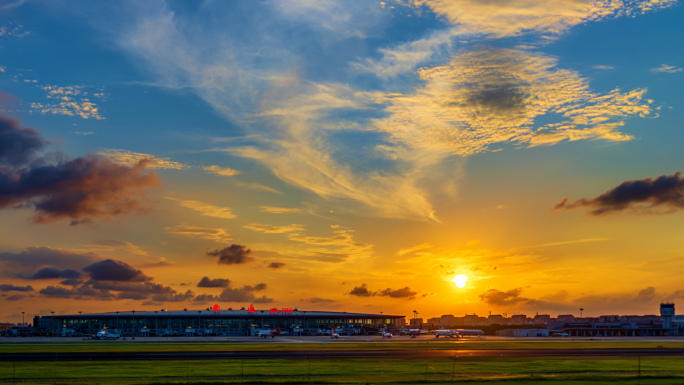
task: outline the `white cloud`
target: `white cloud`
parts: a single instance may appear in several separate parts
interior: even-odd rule
[[[595,21],[614,16],[630,16],[675,5],[677,0],[618,0],[501,0],[493,1],[471,0],[414,0],[410,2],[416,6],[427,6],[437,14],[445,16],[450,22],[463,28],[463,33],[492,35],[498,37],[516,36],[523,34],[547,34],[556,35],[564,32],[576,25],[590,21]]]
[[[210,173],[223,176],[234,176],[240,174],[240,172],[236,170],[230,168],[226,168],[215,165],[210,165],[212,166],[207,166],[203,167],[204,170]]]
[[[666,64],[662,64],[661,66],[651,69],[652,72],[659,73],[672,73],[681,72],[683,68],[680,68],[672,66]]]
[[[171,169],[180,170],[188,168],[188,166],[178,162],[171,161],[167,158],[159,158],[150,154],[138,153],[126,150],[116,149],[106,149],[98,153],[100,155],[108,158],[117,163],[129,166],[136,166],[141,160],[146,160],[146,167],[160,169]],[[87,135],[93,133],[85,133],[81,135]]]
[[[180,226],[166,227],[164,230],[169,233],[174,234],[192,237],[197,237],[210,240],[221,243],[229,242],[232,240],[227,230],[219,228],[210,228],[197,226],[179,225]]]

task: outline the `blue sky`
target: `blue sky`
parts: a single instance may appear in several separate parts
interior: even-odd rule
[[[676,242],[682,221],[681,135],[684,52],[681,5],[677,0],[589,1],[509,0],[485,3],[476,0],[185,2],[43,2],[26,0],[0,4],[0,110],[7,147],[1,147],[0,250],[5,318],[12,321],[29,308],[40,314],[59,311],[204,307],[210,302],[233,306],[254,302],[269,306],[409,314],[415,309],[425,316],[470,313],[571,313],[583,306],[587,314],[656,312],[659,301],[681,301],[682,248]],[[113,260],[138,281],[92,273]],[[204,278],[230,280],[229,286],[207,287],[198,283]],[[457,273],[469,276],[467,287],[458,289],[451,280]],[[76,270],[78,279],[70,281],[54,271]],[[48,169],[57,174],[53,179],[40,178]],[[615,281],[605,282],[605,271],[610,270]]]

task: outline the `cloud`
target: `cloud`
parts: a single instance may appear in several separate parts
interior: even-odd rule
[[[257,297],[254,294],[255,291],[261,291],[266,289],[267,285],[265,283],[261,283],[254,286],[246,285],[240,289],[226,288],[217,296],[205,294],[197,296],[194,301],[197,302],[230,302],[269,303],[274,301],[273,299],[265,296]]]
[[[640,290],[638,294],[633,298],[633,302],[642,302],[646,303],[650,302],[655,298],[656,290],[654,287],[647,287],[647,288]]]
[[[0,284],[0,291],[5,292],[14,291],[23,292],[34,291],[34,289],[30,286],[17,286],[9,284]]]
[[[361,297],[369,297],[373,295],[373,293],[368,290],[367,285],[365,283],[360,286],[354,287],[348,294]]]
[[[222,288],[226,288],[230,286],[230,280],[228,279],[217,278],[215,279],[210,279],[206,276],[205,276],[198,282],[197,287],[214,288],[220,287]]]
[[[294,224],[290,225],[282,226],[277,226],[261,224],[250,224],[242,227],[249,229],[265,233],[284,233],[299,232],[303,231],[303,225]]]
[[[26,296],[16,294],[18,295],[12,295],[5,298],[5,300],[10,301],[17,301],[22,299],[26,297]]]
[[[53,286],[49,286],[39,291],[40,294],[49,298],[65,298],[81,300],[90,300],[94,299],[101,300],[113,300],[117,297],[106,290],[96,290],[86,285],[79,286],[81,287],[68,288]]]
[[[203,167],[204,170],[210,173],[214,174],[228,177],[233,176],[240,174],[240,172],[236,170],[229,168],[223,168],[219,166],[215,165],[210,165],[212,166],[207,166]]]
[[[521,287],[504,292],[496,289],[489,289],[484,293],[479,296],[482,301],[490,305],[497,306],[508,306],[523,302],[528,300],[519,296],[522,291]]]
[[[110,259],[104,260],[85,267],[82,269],[89,274],[92,280],[97,281],[114,281],[137,282],[142,282],[151,280],[151,278],[146,276],[143,272],[123,262]]]
[[[189,200],[181,200],[169,197],[165,198],[178,202],[182,206],[193,210],[202,214],[202,215],[216,218],[229,219],[236,218],[236,215],[232,213],[231,209],[227,207],[219,207],[204,203],[204,202]]]
[[[64,87],[51,85],[39,86],[45,92],[48,99],[56,100],[56,102],[42,103],[31,103],[31,109],[42,114],[77,116],[86,119],[91,119],[101,120],[105,118],[100,114],[96,104],[87,97],[88,93],[82,86],[66,86]]]
[[[274,269],[278,269],[284,267],[286,264],[282,262],[272,262],[266,267]]]
[[[592,199],[582,198],[570,204],[566,198],[554,206],[554,210],[563,209],[572,209],[580,207],[588,208],[590,214],[595,216],[614,212],[624,211],[630,209],[635,212],[646,213],[656,213],[650,210],[665,206],[671,209],[678,209],[684,207],[684,178],[680,178],[682,172],[677,172],[671,175],[663,175],[656,178],[648,178],[640,180],[625,181],[616,187]]]
[[[305,210],[294,208],[286,208],[267,206],[261,206],[260,208],[262,212],[264,212],[274,214],[280,214],[299,213],[303,213],[304,211]]]
[[[387,296],[391,298],[406,298],[413,299],[418,293],[412,290],[408,287],[403,288],[394,290],[390,288],[374,292],[370,291],[365,283],[360,286],[355,287],[347,294],[361,297],[380,296]]]
[[[129,167],[133,167],[145,159],[144,163],[147,168],[162,169],[168,169],[181,170],[190,167],[181,163],[168,160],[168,158],[159,158],[153,155],[128,151],[119,149],[106,149],[97,154],[107,158],[118,164],[124,165]]]
[[[633,138],[616,130],[623,125],[622,119],[631,116],[646,116],[652,113],[648,101],[642,99],[646,90],[635,90],[625,93],[615,90],[603,96],[589,91],[588,81],[573,71],[556,68],[557,60],[537,53],[511,49],[483,48],[454,56],[449,64],[418,70],[418,76],[426,83],[411,94],[386,94],[377,100],[387,104],[388,116],[374,122],[375,129],[389,134],[394,142],[413,148],[421,148],[435,152],[456,154],[466,156],[486,151],[497,145],[508,143],[527,146],[553,145],[565,140],[601,139],[611,141],[629,140]],[[537,121],[547,116],[556,121],[542,123]]]
[[[484,34],[496,37],[507,37],[528,34],[558,35],[579,24],[615,16],[631,16],[653,10],[667,7],[676,4],[676,0],[666,0],[654,2],[650,0],[640,0],[627,2],[617,1],[557,0],[504,0],[496,1],[464,0],[413,0],[409,2],[415,6],[427,6],[434,12],[447,18],[451,23],[460,27],[459,34]]]
[[[597,65],[592,67],[595,69],[604,70],[614,70],[615,68],[615,67],[608,65]]]
[[[53,268],[59,271],[78,270],[85,266],[101,260],[100,256],[94,253],[74,253],[74,252],[46,247],[29,247],[25,250],[18,253],[10,253],[6,252],[0,253],[0,262],[1,270],[5,275],[18,277],[28,279],[38,271],[47,268]]]
[[[42,150],[45,144],[40,134],[35,129],[31,128],[22,127],[17,120],[0,115],[0,165],[19,166],[33,159],[38,151]]]
[[[179,226],[167,227],[163,230],[173,234],[195,237],[199,237],[205,239],[212,240],[219,243],[227,242],[231,241],[230,234],[224,229],[209,228],[196,226],[180,225]]]
[[[680,68],[664,64],[663,63],[660,67],[654,68],[651,69],[651,72],[658,73],[674,73],[681,72],[683,68]]]
[[[253,259],[250,255],[251,251],[244,246],[234,244],[225,248],[206,252],[206,256],[219,256],[218,264],[242,264],[247,263],[253,261]]]
[[[332,303],[336,302],[336,300],[330,299],[321,298],[317,297],[313,297],[303,300],[304,301],[309,302],[314,304],[323,303]]]
[[[4,163],[5,167],[0,167],[0,209],[17,207],[32,208],[36,211],[33,217],[33,223],[46,223],[66,218],[72,219],[72,225],[87,222],[97,217],[109,218],[132,213],[143,214],[148,212],[145,195],[147,188],[158,186],[157,174],[144,172],[144,160],[132,168],[115,164],[104,158],[90,155],[70,160],[65,159],[56,164],[50,164],[44,159],[36,159],[36,151],[46,144],[35,130],[21,128],[18,122],[0,115],[0,138],[13,146],[0,145],[0,164]],[[20,167],[28,159],[33,159],[30,167]]]
[[[78,279],[82,276],[78,271],[71,269],[66,269],[62,270],[55,268],[44,268],[31,275],[30,279],[36,280],[41,279],[53,279],[57,278],[74,279]]]
[[[413,299],[418,294],[416,291],[412,291],[409,287],[406,287],[402,289],[397,289],[395,290],[388,288],[384,290],[376,292],[374,295],[381,296],[388,296],[391,298],[406,298]]]
[[[434,246],[428,243],[422,243],[409,248],[404,248],[399,250],[398,255],[401,256],[418,251],[428,249],[433,247]]]

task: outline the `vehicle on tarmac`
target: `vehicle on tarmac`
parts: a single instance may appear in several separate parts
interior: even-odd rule
[[[267,337],[275,338],[275,336],[279,335],[282,333],[280,329],[279,325],[276,330],[268,329],[262,329],[255,335],[262,338],[269,338]]]

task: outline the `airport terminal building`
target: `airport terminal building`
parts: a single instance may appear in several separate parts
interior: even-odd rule
[[[94,334],[103,329],[116,330],[123,336],[203,336],[207,335],[226,336],[246,336],[255,335],[262,329],[275,329],[279,327],[281,331],[294,335],[312,335],[321,334],[334,328],[340,334],[374,334],[382,328],[399,328],[405,326],[405,316],[378,314],[317,311],[301,311],[297,309],[276,309],[256,310],[251,306],[241,310],[210,308],[203,310],[192,310],[168,311],[163,309],[158,311],[122,311],[102,313],[84,313],[65,315],[35,316],[33,324],[35,329],[46,335],[65,336],[70,335],[81,336]]]

